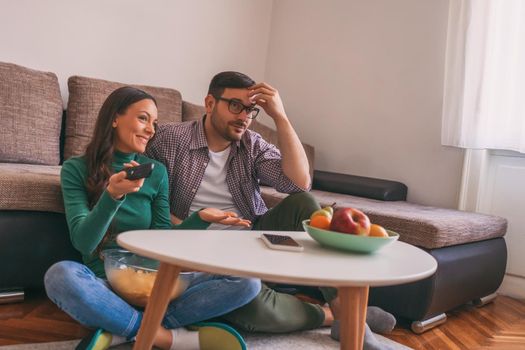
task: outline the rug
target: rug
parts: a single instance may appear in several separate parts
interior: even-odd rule
[[[246,335],[245,337],[249,350],[303,350],[307,349],[332,350],[339,350],[339,343],[330,338],[330,328],[323,328],[310,331],[298,332],[290,334],[277,335],[273,334],[255,334]],[[79,340],[61,342],[32,344],[0,346],[0,350],[73,350]],[[375,334],[379,341],[389,349],[396,350],[410,350],[410,348],[382,336]],[[130,343],[111,348],[113,350],[131,350],[133,344]]]

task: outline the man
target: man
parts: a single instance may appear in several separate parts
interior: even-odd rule
[[[253,230],[281,230],[302,231],[301,222],[321,207],[308,191],[311,185],[308,161],[300,141],[287,116],[278,91],[266,83],[257,83],[244,74],[235,72],[221,72],[212,79],[205,101],[206,114],[199,120],[182,124],[161,126],[153,140],[148,145],[147,155],[164,163],[167,167],[170,183],[170,200],[173,222],[178,223],[196,210],[206,207],[213,207],[237,213],[239,217],[251,221]],[[333,316],[329,308],[306,302],[292,295],[278,292],[265,285],[258,296],[247,305],[224,316],[227,321],[244,330],[279,333],[316,328],[333,323]],[[260,135],[248,129],[260,110],[260,106],[274,122],[280,150],[262,139]],[[273,187],[278,191],[291,194],[269,211],[262,199],[259,185],[260,181]],[[211,225],[212,229],[225,228]]]

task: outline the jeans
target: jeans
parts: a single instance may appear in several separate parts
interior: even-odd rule
[[[143,317],[143,311],[130,305],[116,294],[112,290],[106,280],[99,278],[85,265],[71,261],[61,261],[51,266],[45,275],[44,282],[47,295],[57,306],[83,325],[92,328],[101,328],[114,334],[131,339],[137,334]],[[169,303],[162,324],[166,329],[173,329],[222,315],[248,303],[259,293],[261,286],[260,280],[256,279],[214,275],[199,272],[191,273],[189,286],[187,290],[175,300]]]

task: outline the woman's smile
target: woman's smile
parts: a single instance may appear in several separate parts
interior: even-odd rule
[[[120,151],[126,153],[141,153],[145,152],[146,146],[149,141],[153,136],[155,132],[155,126],[157,122],[157,109],[155,103],[149,99],[144,99],[129,106],[125,113],[117,116],[113,123],[115,129],[115,148]]]

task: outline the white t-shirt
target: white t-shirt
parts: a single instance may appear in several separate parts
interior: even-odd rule
[[[231,148],[229,147],[224,150],[219,152],[215,152],[209,151],[209,161],[204,173],[202,181],[190,207],[190,214],[202,208],[216,208],[225,211],[234,211],[240,218],[240,212],[234,203],[226,181],[227,167],[226,167]],[[213,223],[207,228],[216,230],[225,229],[244,229],[240,226],[229,226]]]

